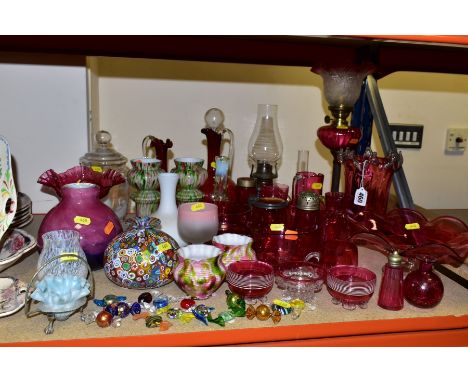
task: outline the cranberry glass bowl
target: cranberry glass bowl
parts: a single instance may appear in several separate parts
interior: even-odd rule
[[[333,298],[332,301],[335,304],[341,304],[345,309],[354,310],[358,306],[361,308],[366,308],[368,302],[373,295],[376,283],[376,274],[368,269],[352,265],[338,265],[329,269],[327,275],[327,288],[330,294]]]
[[[231,291],[245,298],[256,299],[262,298],[271,291],[274,283],[274,272],[273,268],[270,264],[254,260],[245,260],[232,263],[227,267],[226,280]]]

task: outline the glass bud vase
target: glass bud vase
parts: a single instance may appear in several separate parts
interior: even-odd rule
[[[444,287],[440,278],[433,270],[433,264],[436,262],[432,259],[427,257],[419,257],[420,265],[419,269],[409,273],[406,277],[403,284],[404,296],[407,301],[413,305],[420,308],[431,308],[437,305],[442,300],[444,292]]]
[[[160,219],[161,229],[173,238],[180,247],[188,245],[180,236],[178,229],[178,208],[176,202],[176,189],[179,178],[179,175],[174,173],[159,173],[159,180],[161,197],[158,209],[151,216]]]
[[[61,189],[62,199],[59,204],[49,211],[44,218],[38,232],[38,247],[42,249],[43,243],[42,238],[44,233],[56,230],[75,230],[79,232],[80,238],[80,244],[86,255],[89,264],[92,269],[102,268],[103,264],[103,255],[106,248],[110,241],[122,231],[122,226],[117,216],[112,209],[103,203],[99,198],[100,189],[97,185],[86,183],[73,183],[65,185]]]

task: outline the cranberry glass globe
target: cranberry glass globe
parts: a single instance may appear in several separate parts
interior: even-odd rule
[[[442,299],[444,292],[444,286],[439,276],[433,272],[433,266],[434,260],[427,257],[419,258],[420,262],[420,268],[408,274],[403,283],[404,297],[411,304],[420,308],[431,308],[436,306]]]

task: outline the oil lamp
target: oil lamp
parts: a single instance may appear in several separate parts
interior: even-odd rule
[[[331,192],[338,192],[340,179],[341,165],[338,157],[339,152],[348,147],[352,148],[357,145],[361,136],[361,129],[349,126],[347,118],[352,111],[353,107],[359,96],[362,82],[365,76],[371,72],[372,66],[369,64],[363,64],[359,66],[340,67],[330,66],[323,66],[312,68],[312,71],[320,75],[323,79],[324,93],[326,99],[332,116],[325,116],[325,122],[330,124],[319,128],[317,132],[318,137],[322,144],[330,150],[333,156],[333,170]]]
[[[250,138],[248,146],[248,155],[252,168],[250,177],[256,179],[257,190],[261,189],[263,185],[273,184],[273,179],[278,178],[277,169],[278,162],[281,158],[283,149],[282,142],[277,123],[277,105],[265,104],[259,104],[257,111],[257,118],[254,130]]]

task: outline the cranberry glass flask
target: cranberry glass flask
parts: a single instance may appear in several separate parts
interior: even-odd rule
[[[420,263],[419,269],[409,273],[405,279],[403,284],[404,292],[404,296],[407,301],[413,305],[420,308],[431,308],[437,305],[442,299],[444,291],[443,283],[438,275],[433,272],[433,266],[434,260],[427,257],[419,257]]]

